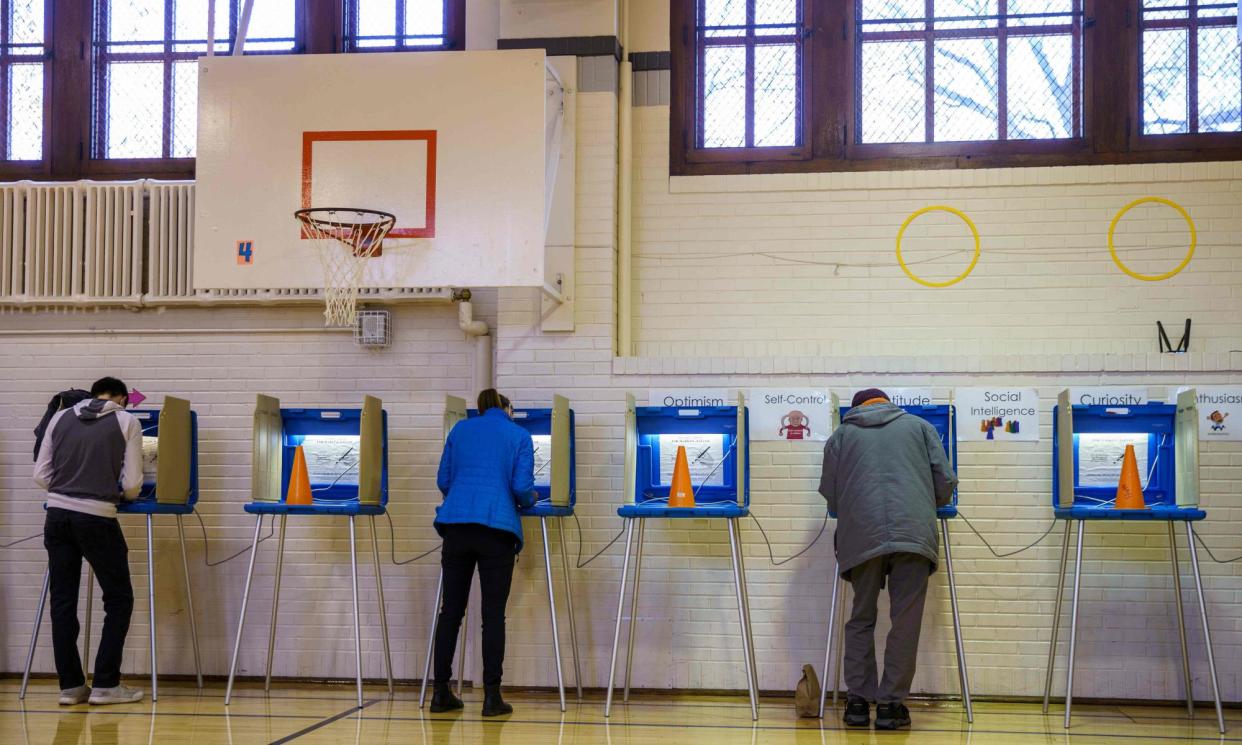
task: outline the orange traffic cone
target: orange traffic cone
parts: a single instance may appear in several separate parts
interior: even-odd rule
[[[686,507],[691,508],[695,507],[694,494],[691,482],[686,450],[684,446],[678,446],[668,503],[670,507]]]
[[[1146,509],[1133,444],[1127,444],[1123,459],[1122,469],[1115,500],[1115,509]]]
[[[293,505],[312,505],[312,496],[306,460],[302,446],[296,446],[286,499],[286,504]]]

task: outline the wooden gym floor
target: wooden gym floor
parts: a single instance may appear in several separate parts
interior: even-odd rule
[[[250,745],[260,743],[400,745],[576,745],[587,743],[614,745],[734,745],[823,745],[843,743],[907,743],[911,745],[1061,743],[1067,744],[1242,742],[1242,712],[1226,711],[1230,734],[1219,736],[1211,709],[1199,708],[1195,720],[1188,720],[1183,707],[1075,706],[1073,726],[1068,732],[1062,728],[1062,710],[1057,705],[1045,717],[1037,704],[975,704],[975,724],[967,725],[959,705],[916,703],[911,707],[914,729],[896,733],[844,729],[835,716],[824,723],[794,717],[792,698],[764,700],[759,724],[752,725],[745,697],[674,696],[640,695],[627,704],[616,703],[611,720],[603,719],[601,696],[589,694],[586,702],[571,701],[568,711],[562,716],[554,694],[514,694],[505,696],[517,709],[510,718],[485,720],[479,716],[480,692],[467,690],[465,711],[447,715],[424,714],[417,707],[417,688],[402,687],[390,701],[382,687],[367,687],[364,708],[355,708],[352,685],[274,686],[269,697],[256,685],[241,685],[229,709],[224,708],[222,684],[212,683],[201,693],[189,683],[161,683],[161,701],[109,707],[58,707],[54,681],[34,680],[24,703],[16,698],[20,680],[0,679],[0,743],[19,745],[210,745]]]

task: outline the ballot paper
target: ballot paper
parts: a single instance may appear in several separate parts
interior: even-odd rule
[[[550,435],[532,435],[534,450],[534,482],[536,486],[549,486],[551,474],[551,455],[552,447]]]
[[[357,465],[360,458],[360,437],[356,435],[306,435],[302,444],[311,484],[318,486],[336,485],[357,487],[359,479]]]
[[[701,485],[723,486],[725,482],[725,467],[720,463],[726,457],[724,436],[715,434],[664,434],[659,436],[659,453],[660,457],[659,484],[671,484],[678,447],[682,445],[686,448],[692,487],[697,490]]]
[[[1146,489],[1148,478],[1148,435],[1144,433],[1078,433],[1078,473],[1077,484],[1081,487],[1116,487],[1120,480],[1122,461],[1127,444],[1133,444],[1142,487]]]

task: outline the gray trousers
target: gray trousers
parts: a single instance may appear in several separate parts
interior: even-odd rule
[[[925,557],[910,553],[893,553],[874,558],[849,570],[849,580],[853,589],[853,603],[849,621],[845,624],[844,643],[844,673],[849,694],[877,703],[896,703],[904,701],[909,694],[915,672],[918,646],[927,587],[932,564]],[[883,678],[878,685],[874,633],[877,617],[877,600],[887,576],[891,625],[887,638]]]

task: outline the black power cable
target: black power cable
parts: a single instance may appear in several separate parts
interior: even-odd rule
[[[1049,525],[1046,531],[1034,542],[1022,548],[1009,552],[1003,553],[998,553],[975,527],[966,516],[959,511],[958,515],[968,527],[971,530],[996,558],[1007,558],[1026,551],[1036,546],[1042,542],[1053,532],[1057,521],[1054,519]]]

